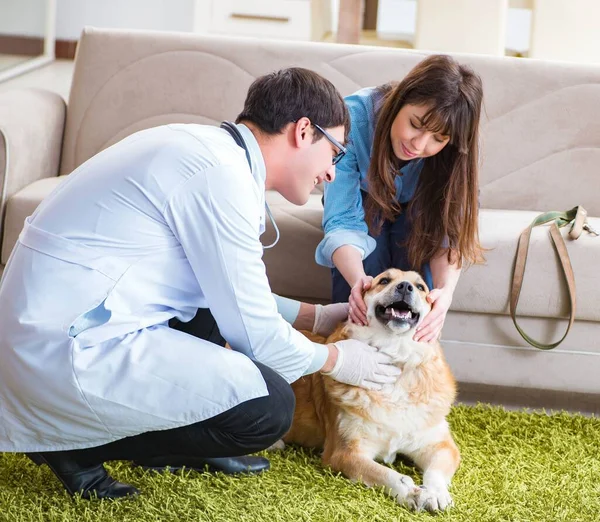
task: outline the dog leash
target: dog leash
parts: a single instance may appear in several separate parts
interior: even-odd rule
[[[559,229],[573,222],[568,236],[574,240],[578,239],[584,230],[597,236],[599,232],[593,229],[587,222],[587,212],[582,206],[577,206],[566,212],[553,211],[540,214],[521,234],[519,238],[518,247],[513,268],[510,302],[510,309],[511,317],[516,328],[525,341],[538,349],[549,350],[559,345],[566,337],[570,330],[575,319],[576,307],[576,299],[575,278],[565,242]],[[545,344],[535,340],[525,333],[516,321],[516,311],[523,281],[531,233],[534,227],[551,222],[550,235],[558,255],[563,275],[568,287],[569,297],[569,323],[566,331],[559,341],[549,344]]]

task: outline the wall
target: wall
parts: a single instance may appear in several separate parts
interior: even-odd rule
[[[377,29],[379,37],[386,39],[399,39],[411,42],[415,33],[416,22],[417,0],[379,0],[378,19]],[[524,2],[518,2],[511,0],[507,15],[507,19],[505,47],[510,50],[520,52],[526,51],[529,46],[529,41],[531,18],[531,10],[523,7],[530,7]]]
[[[378,0],[378,20],[377,27],[378,37],[384,39],[396,39],[410,42],[413,40],[416,24],[416,0]],[[526,52],[529,46],[532,1],[528,0],[509,0],[510,7],[507,16],[506,48],[512,51],[521,52]],[[337,27],[337,15],[340,0],[332,0],[333,26],[335,31]]]
[[[101,27],[177,31],[191,31],[193,26],[194,0],[57,0],[56,25],[56,39],[61,40],[77,40],[84,25],[93,25]],[[0,34],[26,36],[43,36],[45,24],[45,0],[0,0]]]
[[[194,8],[195,0],[57,0],[57,15],[56,36],[57,40],[76,40],[85,24],[103,27],[158,30],[173,31],[192,31],[194,24]],[[40,36],[44,35],[45,0],[0,0],[0,34],[7,34],[27,36]],[[378,32],[382,38],[400,38],[410,41],[414,33],[416,9],[416,0],[379,0]],[[530,12],[526,9],[509,9],[506,41],[508,49],[524,52],[528,46]],[[337,10],[340,0],[332,0],[334,28],[337,26]],[[197,0],[207,7],[210,0]]]
[[[57,0],[57,39],[73,40],[78,38],[82,28],[86,25],[93,25],[101,27],[177,31],[191,31],[193,26],[194,0]]]
[[[0,34],[5,35],[34,36],[43,36],[45,29],[45,16],[46,12],[45,5],[45,0],[0,0]]]

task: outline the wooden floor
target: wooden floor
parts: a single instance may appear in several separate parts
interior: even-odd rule
[[[66,100],[68,99],[72,79],[73,67],[74,62],[71,60],[57,60],[47,65],[33,70],[16,77],[0,82],[0,91],[9,89],[32,88],[41,88],[56,92]]]
[[[23,62],[24,62],[31,58],[27,56],[18,55],[0,54],[0,72],[6,69],[14,66]]]

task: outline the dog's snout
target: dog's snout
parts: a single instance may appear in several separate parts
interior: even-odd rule
[[[401,293],[409,293],[413,292],[414,288],[412,284],[411,283],[407,281],[403,281],[397,285],[397,291]]]

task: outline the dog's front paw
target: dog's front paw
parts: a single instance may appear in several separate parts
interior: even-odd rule
[[[391,494],[399,504],[413,510],[417,510],[417,505],[415,502],[415,496],[420,490],[411,478],[405,475],[399,475],[391,489]]]
[[[286,446],[283,440],[280,439],[272,445],[265,450],[268,451],[280,451],[284,450]]]
[[[408,503],[410,507],[416,511],[420,511],[424,510],[434,513],[432,512],[442,511],[453,505],[452,499],[447,489],[429,488],[422,486],[410,494]]]

